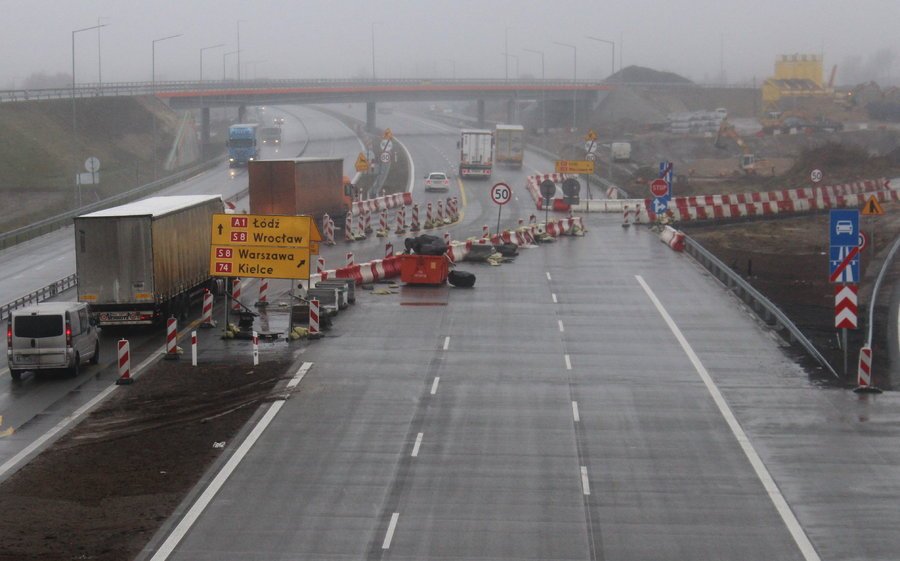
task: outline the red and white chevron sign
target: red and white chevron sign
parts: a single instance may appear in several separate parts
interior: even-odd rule
[[[840,285],[835,288],[835,327],[839,329],[857,329],[857,318],[858,304],[857,293],[858,285]]]

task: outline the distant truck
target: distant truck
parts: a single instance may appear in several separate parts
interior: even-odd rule
[[[280,146],[282,139],[282,127],[274,126],[272,127],[264,127],[259,130],[259,137],[263,145],[269,145]]]
[[[248,124],[236,124],[229,127],[227,144],[229,163],[230,167],[246,166],[248,162],[258,158],[258,143],[257,138],[258,128],[257,124],[250,123]]]
[[[221,195],[191,195],[154,197],[76,217],[74,224],[78,300],[88,304],[91,317],[101,326],[128,325],[149,325],[161,322],[170,315],[185,316],[192,299],[200,296],[204,289],[213,287],[209,271],[212,214],[225,212]]]
[[[495,128],[494,138],[495,152],[494,159],[496,163],[516,167],[522,167],[525,146],[524,127],[520,125],[514,125],[498,124]]]
[[[631,145],[627,142],[613,142],[611,145],[611,150],[612,160],[615,162],[626,162],[631,160]]]
[[[478,177],[487,179],[491,177],[493,158],[493,135],[491,130],[463,129],[458,146],[460,153],[459,176],[464,177]]]
[[[352,185],[343,179],[343,158],[296,158],[290,159],[257,160],[248,164],[250,209],[251,214],[276,215],[309,215],[319,219],[326,213],[333,218],[345,216],[349,210],[352,202]]]

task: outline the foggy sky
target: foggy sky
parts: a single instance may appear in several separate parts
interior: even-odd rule
[[[524,51],[525,47],[545,52],[546,78],[572,79],[573,49],[554,44],[555,41],[576,45],[579,79],[605,77],[610,71],[611,46],[585,38],[590,34],[616,43],[616,65],[638,65],[674,72],[699,82],[719,82],[723,65],[728,82],[759,81],[772,74],[775,58],[782,53],[825,54],[826,80],[833,64],[838,64],[837,84],[877,78],[881,83],[900,83],[900,0],[0,0],[0,89],[18,86],[32,73],[71,74],[73,29],[96,25],[100,16],[108,26],[100,30],[100,68],[103,82],[151,80],[152,39],[183,33],[183,36],[156,44],[156,80],[195,80],[199,78],[200,47],[224,43],[226,47],[204,51],[204,79],[223,79],[223,54],[237,49],[237,20],[240,24],[242,78],[351,78],[372,75],[372,24],[375,23],[375,72],[379,78],[451,77],[454,66],[457,78],[504,78],[504,32],[508,26],[509,54],[518,57],[519,73],[540,78],[540,55]],[[76,81],[85,83],[98,81],[98,39],[96,30],[76,34]],[[237,56],[226,57],[228,78],[235,78]],[[517,60],[510,57],[509,75],[515,77]]]

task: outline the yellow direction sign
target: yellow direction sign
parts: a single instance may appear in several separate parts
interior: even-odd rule
[[[309,268],[310,252],[308,248],[287,248],[256,246],[237,247],[213,244],[210,259],[210,272],[211,276],[228,277],[248,277],[282,279],[309,279]]]
[[[357,172],[364,172],[369,170],[369,164],[364,153],[360,152],[357,159],[355,164],[355,168]]]
[[[211,244],[241,246],[249,245],[279,247],[309,248],[310,241],[317,241],[321,239],[314,221],[308,216],[221,214],[213,214]]]
[[[559,160],[555,162],[555,169],[556,173],[586,174],[590,174],[594,172],[594,162],[585,160]]]
[[[598,138],[597,134],[592,130],[589,130],[588,134],[584,137],[586,141],[590,141],[592,142],[597,140]]]
[[[864,215],[880,215],[884,214],[884,210],[878,201],[875,195],[871,195],[863,207],[861,214]]]

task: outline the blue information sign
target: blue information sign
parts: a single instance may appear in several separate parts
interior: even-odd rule
[[[859,221],[859,209],[838,209],[830,211],[829,235],[830,241],[829,268],[831,282],[842,283],[858,283],[860,278],[859,261],[859,242],[860,238]]]
[[[667,182],[668,186],[666,194],[662,196],[655,196],[652,203],[653,207],[653,212],[656,214],[663,214],[668,208],[668,204],[671,199],[672,193],[672,179],[674,167],[672,163],[668,161],[662,161],[659,165],[659,178],[663,179]]]

